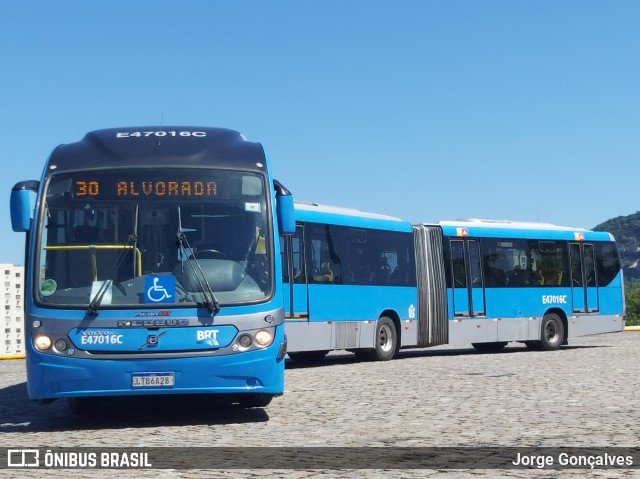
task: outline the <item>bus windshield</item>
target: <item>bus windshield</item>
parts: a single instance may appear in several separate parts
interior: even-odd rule
[[[221,305],[253,303],[266,300],[273,291],[272,255],[265,180],[261,174],[226,170],[170,168],[161,171],[146,169],[104,170],[53,175],[45,187],[41,229],[38,233],[37,301],[44,305],[83,308],[95,301],[98,291],[100,309],[112,307],[141,307],[169,303],[174,307],[207,304],[207,290],[212,291]]]

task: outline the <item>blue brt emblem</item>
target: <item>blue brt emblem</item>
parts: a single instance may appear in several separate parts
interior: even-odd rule
[[[154,276],[145,278],[145,290],[144,303],[170,303],[175,302],[176,281],[174,276]]]

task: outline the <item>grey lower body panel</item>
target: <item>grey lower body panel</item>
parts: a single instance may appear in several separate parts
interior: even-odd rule
[[[573,316],[568,318],[568,322],[569,338],[613,332],[619,332],[624,330],[625,323],[625,319],[623,315],[583,315],[581,316]]]
[[[449,333],[449,344],[462,344],[492,342],[531,341],[539,340],[541,336],[541,329],[542,317],[533,317],[521,318],[470,318],[450,320]],[[620,315],[584,315],[580,316],[573,316],[568,318],[568,338],[622,331],[624,327],[624,317]]]
[[[288,351],[293,352],[344,349],[373,348],[374,344],[376,321],[342,321],[316,322],[304,320],[287,320],[285,326],[288,342]]]

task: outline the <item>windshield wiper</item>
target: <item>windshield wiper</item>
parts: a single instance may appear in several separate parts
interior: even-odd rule
[[[211,313],[216,313],[220,310],[220,306],[215,294],[209,284],[200,264],[194,254],[193,250],[188,241],[184,232],[180,229],[177,234],[180,252],[182,272],[184,273],[184,263],[185,259],[189,264],[193,272],[193,274],[203,294],[208,308]]]
[[[127,258],[129,250],[134,251],[134,258],[135,256],[135,248],[138,238],[136,234],[131,234],[128,239],[115,262],[107,275],[107,279],[103,281],[96,294],[89,304],[86,312],[90,315],[97,315],[98,309],[103,299],[111,284],[114,284],[115,279],[119,276]]]

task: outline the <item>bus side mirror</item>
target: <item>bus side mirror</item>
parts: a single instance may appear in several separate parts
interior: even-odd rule
[[[29,232],[31,224],[31,216],[30,197],[31,193],[37,192],[39,182],[31,180],[18,183],[12,189],[10,200],[10,209],[12,226],[13,232]]]
[[[292,194],[282,185],[278,181],[274,181],[274,185],[276,194],[276,213],[278,222],[279,232],[282,234],[294,234],[296,228],[295,215],[294,200]]]

